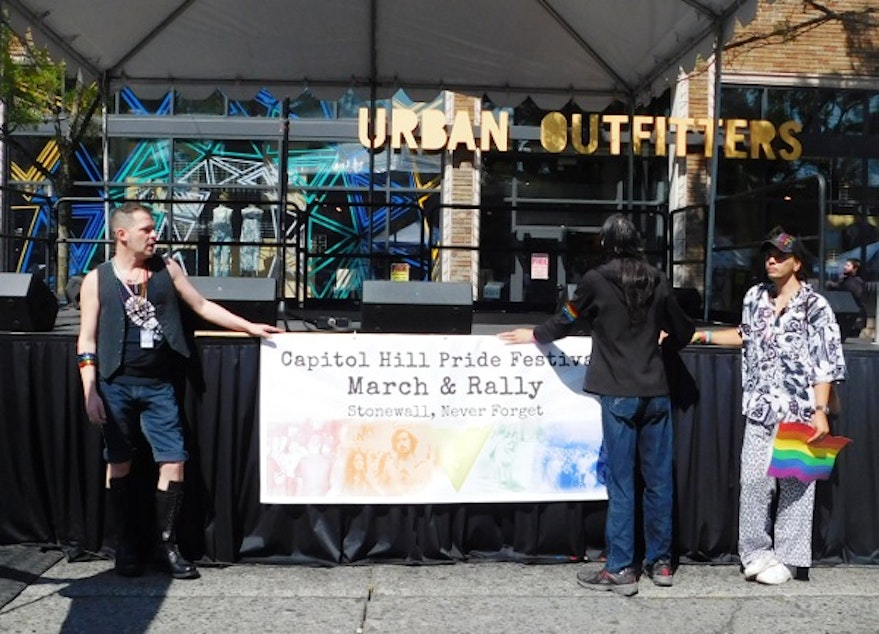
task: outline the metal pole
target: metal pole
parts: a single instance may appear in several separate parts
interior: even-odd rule
[[[278,206],[279,220],[278,224],[280,235],[281,249],[280,258],[279,277],[276,283],[276,297],[284,301],[286,296],[287,238],[288,219],[287,208],[288,203],[287,198],[289,186],[288,163],[290,127],[290,97],[283,99],[281,111],[282,121],[282,135],[279,151]],[[301,279],[302,275],[299,266],[298,249],[297,251],[296,264],[297,270],[294,279]],[[297,283],[297,295],[299,295],[299,287]]]
[[[370,6],[370,113],[369,136],[370,140],[369,155],[369,170],[370,174],[368,184],[368,214],[367,241],[368,251],[369,279],[374,278],[373,239],[373,223],[375,195],[375,169],[377,98],[377,10],[376,1],[372,0]],[[387,151],[390,153],[390,146]]]
[[[630,131],[630,136],[627,154],[627,167],[628,171],[627,180],[627,195],[626,208],[631,218],[633,215],[634,207],[633,202],[635,198],[634,194],[635,180],[634,172],[635,162],[633,135]],[[630,121],[634,121],[635,111],[635,98],[633,94],[629,99],[629,113]],[[636,222],[636,218],[632,217],[631,221]]]
[[[101,86],[103,104],[102,107],[102,169],[104,182],[103,187],[104,209],[104,231],[106,239],[112,241],[114,237],[111,235],[110,226],[110,196],[109,183],[110,179],[109,138],[109,113],[110,87],[108,74],[104,73],[102,77]],[[109,241],[104,247],[104,261],[108,261],[111,256],[111,245]]]
[[[7,143],[5,139],[0,144],[0,232],[4,237],[0,239],[0,272],[6,272],[8,265],[8,243],[10,238],[5,237],[12,233],[8,216],[9,200],[8,195],[9,173]],[[0,125],[4,131],[7,129],[6,121],[7,113],[6,105],[4,100],[0,100]]]
[[[825,238],[827,218],[826,206],[827,196],[827,190],[826,179],[822,173],[816,173],[815,176],[817,181],[818,193],[818,211],[819,215],[818,224],[819,241],[818,250],[819,271],[818,284],[819,289],[824,290],[826,281],[825,260]]]
[[[711,171],[709,190],[707,228],[705,246],[705,265],[704,280],[705,296],[703,310],[703,319],[707,321],[712,299],[713,248],[715,236],[716,208],[717,185],[719,162],[719,154],[716,122],[719,117],[721,100],[722,48],[723,36],[723,24],[719,24],[715,42],[714,110],[708,114],[709,125],[714,126],[714,144],[710,167]]]
[[[879,291],[876,294],[876,311],[874,314],[874,335],[873,344],[879,344]]]

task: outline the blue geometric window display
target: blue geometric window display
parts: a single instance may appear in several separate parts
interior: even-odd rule
[[[91,200],[71,204],[72,218],[69,273],[85,273],[104,260],[106,230],[102,200],[108,190],[112,209],[122,199],[142,199],[153,206],[162,245],[173,249],[177,243],[195,244],[203,227],[205,210],[215,205],[222,188],[235,188],[270,212],[261,228],[262,245],[270,255],[260,275],[278,274],[283,243],[305,249],[309,255],[303,263],[304,278],[298,277],[295,258],[287,257],[285,279],[302,279],[306,298],[347,298],[357,293],[363,280],[372,276],[369,255],[379,254],[410,265],[415,278],[430,276],[418,258],[432,232],[423,209],[438,202],[441,157],[402,153],[374,155],[374,198],[382,203],[368,205],[370,153],[356,141],[328,143],[294,139],[286,161],[290,184],[286,220],[279,219],[277,142],[254,142],[207,139],[186,140],[162,138],[116,140],[127,152],[112,163],[109,189],[105,190],[101,169],[85,149],[77,153],[77,196]],[[44,237],[49,234],[53,200],[46,200],[46,187],[33,187],[12,204],[12,222],[24,237]],[[172,95],[148,107],[127,89],[118,95],[129,114],[170,116]],[[14,267],[25,272],[45,261],[44,242],[23,241]],[[13,164],[11,186],[23,192],[16,182],[39,180],[33,166]],[[255,100],[268,116],[278,111],[278,101],[262,90]],[[49,140],[42,154],[44,167],[53,171],[59,166]],[[233,118],[249,115],[232,100],[228,111]],[[336,110],[320,102],[323,118],[334,118]]]

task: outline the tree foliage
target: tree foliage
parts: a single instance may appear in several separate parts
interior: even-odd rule
[[[100,133],[94,118],[101,101],[100,88],[96,82],[85,82],[80,72],[72,76],[64,61],[53,61],[47,48],[36,45],[30,35],[15,33],[4,16],[0,28],[0,96],[6,108],[5,117],[0,130],[0,141],[19,150],[52,186],[52,193],[61,200],[73,194],[76,151],[85,137]],[[55,252],[56,289],[62,294],[68,280],[68,244],[71,216],[69,203],[61,202],[57,206],[53,224],[52,237],[57,237]],[[54,165],[43,165],[15,133],[31,130],[35,133],[47,127],[51,130],[51,137],[57,145],[59,161]]]

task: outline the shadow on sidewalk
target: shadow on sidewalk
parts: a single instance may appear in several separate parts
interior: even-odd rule
[[[0,609],[14,599],[29,585],[39,579],[42,574],[60,560],[64,555],[60,550],[38,545],[17,544],[0,546]]]
[[[138,633],[147,631],[152,627],[166,597],[172,580],[168,574],[148,569],[144,576],[135,578],[122,578],[111,569],[89,577],[65,580],[42,577],[47,582],[64,585],[58,594],[70,600],[70,607],[60,631],[65,632],[85,632],[112,631]]]

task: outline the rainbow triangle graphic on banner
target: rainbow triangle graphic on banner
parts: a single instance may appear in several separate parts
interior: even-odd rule
[[[798,422],[781,422],[778,427],[767,475],[778,478],[796,478],[806,483],[820,479],[828,479],[832,471],[837,455],[852,440],[846,437],[829,435],[821,440],[810,444],[806,442],[813,432],[813,428],[809,424]]]
[[[454,430],[445,429],[436,431],[436,435],[432,440],[432,445],[439,447],[439,463],[457,492],[459,491],[481,451],[492,430],[492,426],[483,426]]]

